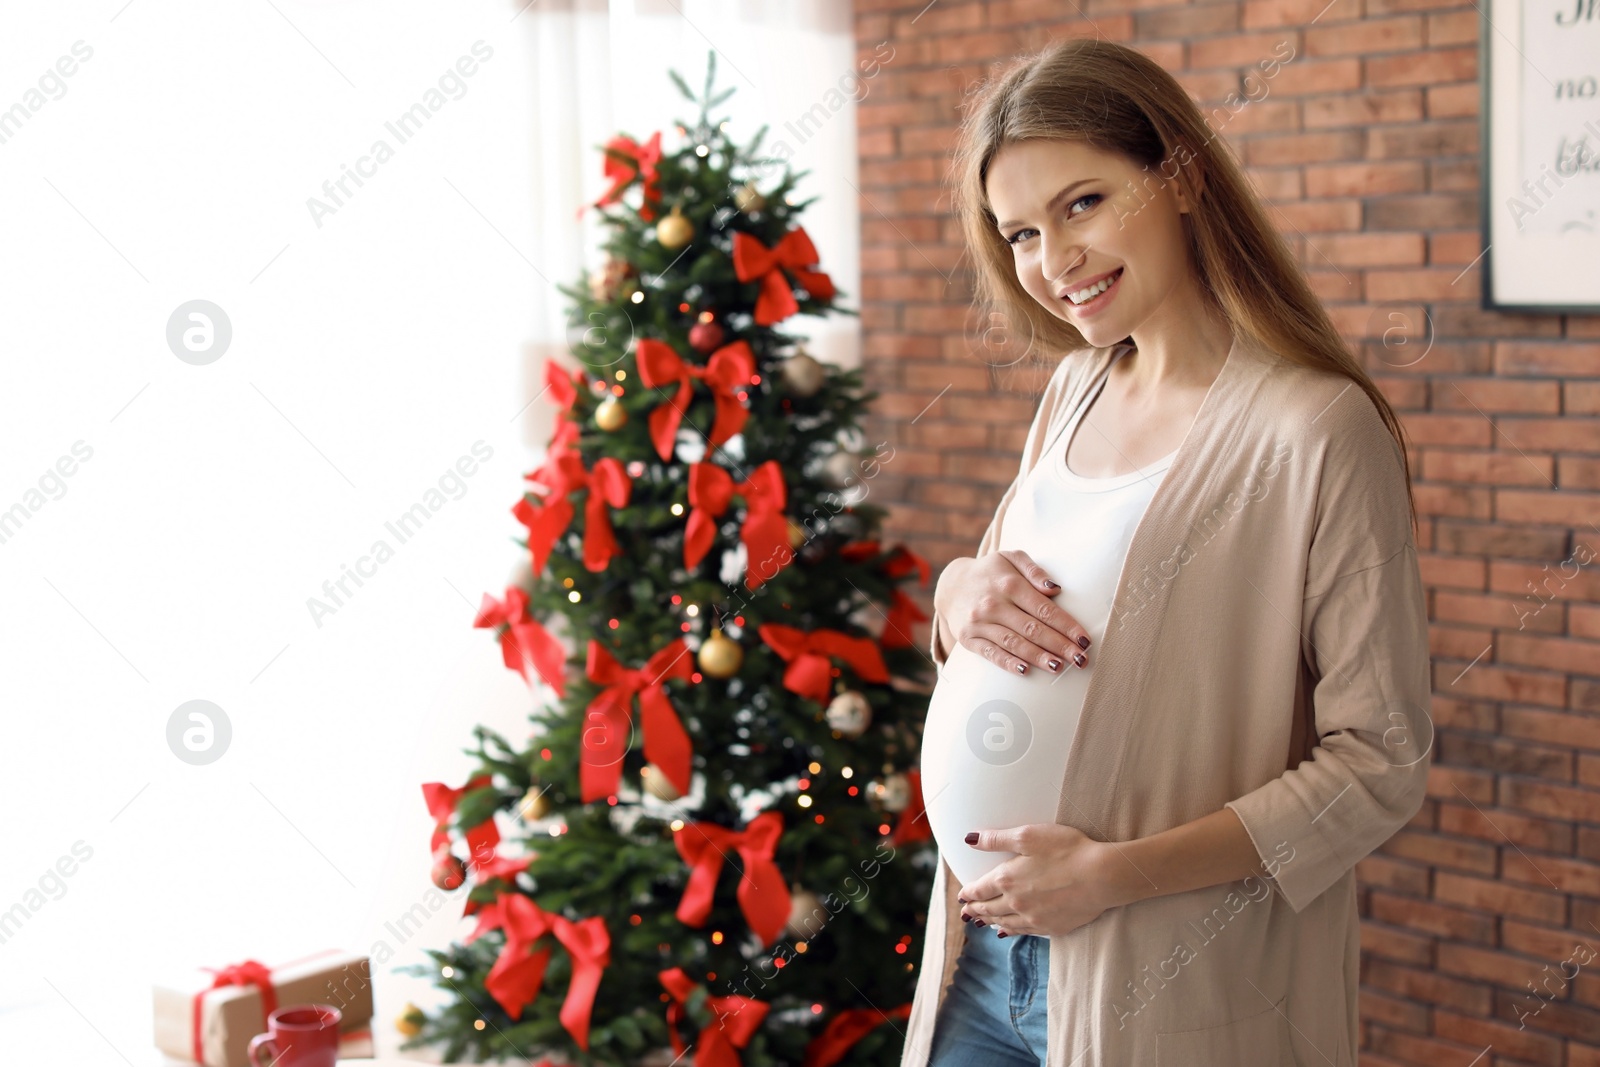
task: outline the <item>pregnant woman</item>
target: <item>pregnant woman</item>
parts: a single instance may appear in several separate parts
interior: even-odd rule
[[[1019,61],[970,100],[955,161],[955,205],[976,264],[979,299],[1055,362],[1014,477],[974,555],[951,562],[936,587],[931,653],[939,669],[920,752],[923,791],[940,858],[902,1064],[1074,1067],[1356,1067],[1359,928],[1353,867],[1420,810],[1432,745],[1427,627],[1404,442],[1393,409],[1343,343],[1231,157],[1180,85],[1146,56],[1104,40],[1068,40]]]

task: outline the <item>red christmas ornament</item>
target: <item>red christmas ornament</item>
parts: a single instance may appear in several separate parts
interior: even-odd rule
[[[714,351],[722,345],[725,336],[725,332],[722,326],[714,321],[707,321],[698,323],[691,328],[688,335],[691,346],[698,352],[707,353]]]
[[[437,857],[431,872],[431,879],[438,888],[447,891],[452,891],[462,885],[466,876],[466,869],[462,860],[452,854],[445,853]]]

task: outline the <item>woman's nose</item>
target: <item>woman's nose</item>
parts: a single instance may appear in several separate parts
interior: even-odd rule
[[[1053,245],[1047,237],[1042,237],[1041,261],[1044,277],[1053,290],[1083,259],[1087,249],[1058,240]]]

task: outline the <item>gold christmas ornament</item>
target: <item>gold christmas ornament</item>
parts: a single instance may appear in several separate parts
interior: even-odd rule
[[[742,663],[744,653],[741,646],[735,641],[729,638],[719,629],[713,632],[701,646],[697,655],[697,662],[702,672],[712,677],[726,679],[737,673]]]
[[[791,910],[783,933],[798,940],[807,940],[816,936],[827,923],[829,915],[819,898],[809,890],[802,888],[791,890]]]
[[[736,205],[741,212],[750,213],[762,211],[766,206],[766,199],[753,183],[747,183],[734,192]]]
[[[622,428],[629,419],[626,410],[613,394],[606,398],[596,409],[594,415],[595,425],[605,432],[614,432]]]
[[[425,1019],[424,1013],[414,1003],[407,1003],[395,1024],[397,1031],[408,1037],[413,1037],[420,1033]]]
[[[520,801],[518,807],[518,813],[524,822],[531,823],[537,822],[549,814],[551,807],[543,786],[536,785],[529,788]]]
[[[655,227],[656,238],[663,247],[670,249],[680,248],[692,240],[695,232],[693,223],[681,213],[681,206],[675,205],[669,215],[661,219]]]
[[[785,518],[789,544],[792,549],[797,549],[808,540],[808,532],[804,526],[791,518]]]
[[[847,690],[836,695],[827,707],[826,720],[831,729],[839,731],[844,738],[855,739],[865,732],[873,719],[870,704],[864,694],[854,690]]]
[[[641,780],[644,791],[654,798],[669,802],[679,800],[682,795],[676,787],[658,766],[652,763],[641,769]]]
[[[798,397],[810,397],[817,393],[823,384],[825,377],[825,371],[822,364],[809,355],[801,346],[794,353],[780,365],[780,374],[785,390],[791,395]]]

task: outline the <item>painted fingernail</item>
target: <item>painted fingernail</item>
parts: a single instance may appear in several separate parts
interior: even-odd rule
[[[969,902],[962,896],[958,895],[958,903],[964,905]]]
[[[1079,668],[1083,668],[1086,664],[1086,658],[1080,653],[1074,655],[1074,662]]]
[[[1090,637],[1086,636],[1079,636],[1076,641],[1080,648],[1086,650],[1090,645]]]
[[[979,836],[978,832],[969,832],[964,839],[966,844],[973,845],[977,843]]]
[[[970,916],[964,913],[963,912],[961,917],[964,922],[971,922],[972,920]]]
[[[1049,668],[1053,671],[1058,671],[1061,665],[1059,660],[1051,658],[1048,662]]]
[[[1026,665],[1019,663],[1016,665],[1016,669],[1019,674],[1025,674],[1026,670]]]
[[[1045,582],[1046,587],[1052,589],[1056,589],[1060,588],[1058,584],[1052,580],[1047,579]]]
[[[974,921],[975,925],[979,927],[983,927],[987,925],[985,921],[980,919],[976,919],[972,921]]]
[[[1002,939],[1008,936],[1006,932],[1000,931],[997,936]]]

